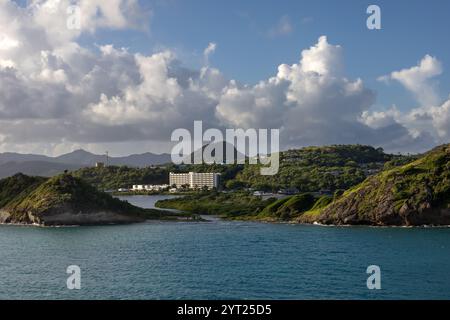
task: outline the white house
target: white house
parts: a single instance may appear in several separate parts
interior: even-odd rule
[[[135,191],[159,191],[170,188],[169,187],[169,185],[165,184],[161,185],[133,185],[132,190]]]

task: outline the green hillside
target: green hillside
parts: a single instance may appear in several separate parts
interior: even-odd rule
[[[73,176],[80,178],[101,190],[116,190],[120,188],[130,188],[136,184],[169,184],[169,172],[216,172],[221,173],[221,177],[226,181],[235,176],[238,171],[242,169],[241,166],[233,165],[208,165],[183,165],[179,166],[173,165],[156,166],[141,168],[136,168],[124,166],[110,166],[102,168],[97,168],[93,167],[80,169],[72,172]]]
[[[135,184],[164,184],[168,182],[168,172],[165,168],[157,167],[135,168],[124,166],[107,166],[109,167],[97,168],[93,167],[87,168],[83,168],[73,172],[72,171],[72,176],[80,178],[101,190],[116,190],[120,188],[130,188]]]
[[[236,184],[263,190],[278,190],[284,188],[296,188],[301,192],[311,192],[325,189],[333,191],[339,189],[346,189],[361,182],[368,176],[382,170],[386,163],[395,159],[404,157],[385,154],[382,149],[376,149],[370,146],[354,145],[333,145],[335,146],[315,147],[308,147],[296,150],[285,151],[280,154],[280,168],[278,174],[271,176],[262,176],[259,172],[259,166],[251,165],[246,165],[242,171],[237,174],[236,178],[232,181],[228,182],[228,185]]]
[[[230,218],[238,216],[250,215],[259,212],[275,199],[271,199],[264,201],[259,197],[254,196],[247,192],[232,192],[228,193],[216,192],[198,192],[198,193],[179,198],[161,200],[156,203],[156,206],[160,208],[169,208],[191,213],[193,214],[214,215],[219,215],[226,218]]]
[[[359,185],[347,191],[340,197],[323,209],[312,213],[310,212],[299,218],[299,222],[310,222],[315,221],[327,224],[359,224],[382,225],[422,225],[426,224],[443,225],[450,225],[450,145],[443,145],[432,150],[416,161],[399,167],[395,167],[369,178]]]
[[[43,178],[30,177],[20,174],[10,178],[0,180],[0,223],[7,223],[33,224],[50,225],[93,224],[127,223],[143,221],[149,219],[164,218],[170,216],[170,213],[152,209],[142,209],[120,200],[98,190],[84,181],[69,174],[63,174],[49,179]]]
[[[4,207],[10,202],[15,199],[22,199],[29,195],[36,188],[47,180],[47,178],[37,177],[30,177],[23,174],[15,174],[17,175],[0,180],[0,208]]]
[[[375,174],[386,166],[394,167],[412,161],[412,157],[390,155],[384,153],[382,149],[376,149],[370,146],[352,145],[338,145],[322,147],[311,147],[281,152],[280,157],[280,168],[279,173],[273,176],[261,176],[259,165],[221,165],[217,164],[209,165],[168,165],[155,167],[137,168],[111,166],[104,168],[84,168],[71,173],[76,177],[81,178],[101,190],[115,190],[121,188],[130,188],[135,184],[165,184],[169,182],[169,172],[216,172],[221,173],[221,185],[223,189],[234,190],[248,188],[252,188],[260,190],[275,191],[286,188],[296,188],[302,192],[311,192],[323,189],[331,190],[346,189],[360,183],[368,176]]]

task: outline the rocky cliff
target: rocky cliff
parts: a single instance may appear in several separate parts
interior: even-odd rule
[[[432,150],[419,159],[409,164],[384,171],[367,179],[359,185],[347,191],[327,206],[313,212],[307,212],[298,218],[298,222],[314,222],[341,225],[347,224],[354,225],[394,225],[401,226],[436,225],[450,225],[450,145],[443,145]]]
[[[141,222],[147,219],[158,218],[162,216],[162,212],[158,210],[138,208],[126,202],[116,199],[105,193],[99,191],[83,181],[68,174],[60,175],[50,179],[33,177],[29,177],[22,174],[0,180],[0,223],[51,225],[84,225],[107,224]]]

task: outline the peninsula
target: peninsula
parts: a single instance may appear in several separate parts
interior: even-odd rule
[[[66,173],[52,178],[32,177],[20,174],[0,180],[0,223],[7,224],[28,224],[48,226],[71,225],[90,225],[119,224],[141,222],[151,219],[190,219],[194,217],[189,214],[172,214],[171,212],[154,209],[145,209],[137,207],[115,198],[108,194],[100,191],[82,180]]]

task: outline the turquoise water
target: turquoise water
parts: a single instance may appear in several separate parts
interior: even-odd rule
[[[256,299],[417,299],[421,298],[450,299],[450,229],[338,227],[329,227],[215,221],[202,223],[189,223],[157,222],[120,226],[51,228],[0,226],[0,299]],[[366,268],[370,265],[380,265],[382,290],[368,290],[366,286]],[[81,290],[67,290],[66,285],[66,268],[70,265],[79,265],[81,269]],[[152,200],[148,198],[130,198],[130,202],[151,207]]]

